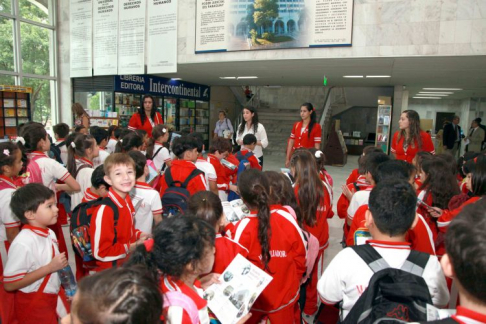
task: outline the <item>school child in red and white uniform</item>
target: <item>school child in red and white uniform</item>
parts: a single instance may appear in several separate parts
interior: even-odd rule
[[[369,203],[370,208],[366,216],[366,225],[369,229],[373,239],[367,241],[385,260],[391,268],[401,268],[410,253],[410,244],[405,241],[405,237],[415,218],[416,195],[411,185],[403,180],[387,180],[377,184],[371,192]],[[360,296],[366,289],[373,272],[362,258],[351,248],[345,248],[332,260],[319,281],[317,289],[323,302],[328,305],[332,305],[342,302],[342,316],[344,320]],[[444,307],[450,299],[444,275],[441,270],[437,257],[430,256],[422,275],[428,287],[434,305],[438,307]]]
[[[69,136],[67,141],[68,145],[68,171],[75,177],[81,188],[80,190],[71,194],[71,211],[75,209],[82,201],[86,190],[92,186],[91,177],[94,170],[93,167],[93,160],[99,155],[99,148],[93,136],[89,135],[79,134],[74,133]]]
[[[208,191],[201,191],[192,196],[189,200],[188,205],[188,211],[193,215],[206,221],[213,226],[216,232],[215,247],[215,261],[211,273],[222,274],[238,253],[244,257],[247,257],[248,253],[248,249],[236,242],[226,235],[221,234],[228,222],[224,213],[221,201],[217,195]],[[204,281],[205,277],[200,280]]]
[[[82,202],[86,202],[93,201],[101,197],[106,197],[108,194],[110,186],[104,179],[105,174],[104,171],[104,166],[98,166],[93,172],[91,178],[91,188],[86,189],[83,197]]]
[[[252,316],[247,323],[258,323],[266,317],[271,323],[300,323],[300,311],[298,303],[301,278],[306,270],[306,255],[305,240],[296,220],[281,205],[269,206],[269,186],[265,175],[259,170],[251,169],[241,173],[238,183],[238,188],[243,201],[250,209],[251,215],[236,224],[234,240],[249,250],[247,259],[254,264],[272,275],[273,279],[254,303],[251,310]],[[267,231],[271,231],[271,237],[268,236]]]
[[[0,276],[3,276],[3,271],[7,258],[7,252],[9,246],[20,231],[20,220],[15,216],[10,207],[11,196],[17,188],[12,178],[18,175],[22,168],[22,155],[20,150],[16,144],[9,142],[0,143],[0,206],[3,206],[0,209]]]
[[[62,161],[65,166],[67,165],[67,147],[65,143],[66,138],[69,134],[70,129],[68,125],[64,123],[60,123],[52,127],[54,128],[53,129],[54,135],[56,141],[55,141],[54,145],[59,148],[60,152],[60,156]]]
[[[152,227],[162,221],[162,209],[161,200],[158,192],[145,182],[145,180],[149,173],[146,157],[140,152],[136,151],[129,152],[129,154],[134,161],[137,180],[133,189],[131,190],[130,195],[136,211],[135,216],[135,228],[145,233],[152,233]]]
[[[319,149],[320,147],[322,130],[317,120],[315,109],[311,103],[303,103],[300,108],[300,115],[303,121],[296,122],[293,127],[291,133],[288,143],[286,158],[286,167],[289,167],[290,158],[295,150],[301,148],[314,148]]]
[[[442,268],[446,276],[454,279],[457,283],[458,290],[461,306],[458,306],[455,314],[450,318],[436,321],[430,323],[450,323],[467,324],[486,323],[486,297],[484,284],[486,281],[486,251],[483,247],[485,246],[486,242],[484,234],[486,230],[486,203],[482,200],[474,204],[467,206],[457,217],[453,219],[449,227],[445,240],[446,254],[442,257],[441,262]]]
[[[329,228],[327,220],[332,214],[332,203],[330,199],[330,190],[326,187],[326,183],[319,178],[314,156],[307,150],[298,150],[293,153],[290,163],[291,172],[295,179],[294,188],[294,192],[300,209],[303,226],[304,229],[309,232],[317,238],[319,242],[319,252],[310,277],[306,287],[306,300],[302,315],[303,321],[307,323],[313,322],[317,313],[320,303],[316,288],[318,280],[322,274],[324,266],[324,250],[328,247],[329,233]]]
[[[243,137],[243,144],[240,150],[236,155],[237,159],[239,158],[242,159],[247,159],[250,164],[250,168],[259,169],[257,170],[262,170],[262,168],[260,164],[258,159],[256,158],[254,154],[250,154],[248,153],[252,153],[256,146],[257,142],[256,136],[252,134],[248,134]],[[246,158],[244,157],[247,156]]]
[[[216,172],[213,165],[209,162],[203,157],[203,152],[205,148],[204,141],[201,133],[191,133],[189,136],[196,140],[197,144],[197,149],[198,155],[197,159],[195,163],[198,169],[204,172],[207,187],[206,189],[218,195],[217,181],[217,177]],[[225,167],[225,172],[227,169]]]
[[[58,296],[61,283],[57,271],[67,266],[68,262],[65,253],[59,253],[57,238],[52,230],[47,227],[57,222],[57,210],[54,192],[41,184],[33,183],[20,188],[13,194],[10,206],[15,214],[25,225],[13,242],[9,250],[9,256],[4,272],[4,287],[6,291],[16,291],[14,298],[14,316],[19,323],[58,323],[57,309],[59,300]]]
[[[27,166],[31,163],[36,163],[30,167],[36,166],[41,175],[41,179],[33,179],[39,182],[42,180],[42,184],[55,192],[62,191],[76,192],[81,189],[79,184],[66,168],[56,161],[48,157],[46,153],[50,150],[51,143],[43,125],[38,123],[33,123],[24,126],[21,131],[21,137],[17,137],[18,145],[27,155],[28,159]],[[59,241],[59,248],[61,252],[66,252],[67,257],[67,249],[61,225],[58,218],[57,223],[48,227],[53,230]],[[56,183],[57,180],[63,181],[63,184]],[[28,178],[28,181],[33,178]]]
[[[107,150],[110,154],[113,153],[114,153],[115,147],[118,141],[117,132],[119,135],[119,131],[118,126],[113,125],[108,128],[109,138],[108,142],[106,146],[106,152]]]
[[[183,183],[192,172],[197,169],[195,163],[197,159],[198,155],[197,149],[198,147],[197,141],[192,137],[188,136],[183,136],[174,140],[172,147],[172,151],[179,159],[174,161],[169,169],[173,180]],[[207,187],[204,174],[201,173],[189,181],[187,188],[188,192],[192,195],[199,191],[205,191]],[[165,179],[165,172],[160,181],[161,187],[160,192],[160,196],[162,196],[169,186]]]
[[[226,139],[218,137],[214,139],[209,148],[209,153],[207,159],[213,166],[216,172],[217,178],[217,185],[219,196],[222,201],[228,201],[228,191],[231,190],[235,192],[237,189],[235,185],[231,184],[224,168],[220,161],[225,158],[231,150],[231,143]]]
[[[134,217],[135,211],[130,198],[128,194],[135,185],[135,164],[133,160],[129,155],[121,153],[114,153],[109,156],[105,162],[104,166],[105,174],[105,180],[111,187],[109,190],[108,197],[117,208],[118,220],[115,229],[114,216],[114,210],[109,205],[101,205],[93,212],[90,227],[90,235],[93,255],[96,260],[96,272],[122,264],[133,249],[150,235],[134,228]]]
[[[106,150],[106,147],[108,143],[109,135],[108,131],[100,127],[91,127],[90,130],[90,135],[94,138],[99,149],[99,151],[98,156],[97,156],[92,159],[94,169],[98,166],[103,164],[105,160],[110,154],[111,153]]]
[[[163,125],[158,125],[153,128],[152,133],[152,137],[148,141],[148,143],[146,151],[147,159],[152,160],[158,172],[163,171],[167,168],[171,166],[172,162],[169,150],[163,145],[168,142],[169,136],[169,130],[167,126]]]
[[[160,286],[164,300],[161,320],[167,323],[196,324],[210,324],[206,299],[203,298],[203,292],[198,277],[211,271],[213,266],[215,249],[214,247],[215,231],[209,223],[194,216],[189,211],[182,217],[171,217],[165,220],[154,229],[153,239],[149,239],[135,249],[132,257],[127,261],[127,266],[138,265],[144,265],[154,272],[154,277],[160,277]],[[202,288],[206,288],[213,282],[209,282]],[[196,245],[192,242],[201,242]],[[167,246],[172,246],[168,250]]]

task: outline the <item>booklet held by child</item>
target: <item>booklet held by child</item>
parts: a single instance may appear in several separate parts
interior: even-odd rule
[[[244,316],[249,313],[253,304],[257,298],[270,282],[273,278],[269,275],[242,256],[238,254],[231,263],[221,275],[220,279],[221,283],[217,283],[210,286],[204,293],[203,298],[207,300],[209,308],[222,324],[232,324],[236,323]]]
[[[230,202],[226,201],[222,202],[223,210],[228,221],[229,222],[236,222],[244,218],[250,214],[250,212],[249,208],[245,205],[241,199],[237,199]]]

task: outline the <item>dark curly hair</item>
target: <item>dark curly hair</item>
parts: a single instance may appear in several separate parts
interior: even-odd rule
[[[424,160],[422,164],[422,169],[427,177],[419,189],[422,190],[427,190],[425,201],[429,195],[432,195],[433,206],[443,209],[448,208],[448,204],[452,197],[460,193],[456,178],[451,172],[450,165],[442,159],[434,156],[433,158]]]
[[[143,264],[153,273],[158,273],[159,269],[164,274],[177,278],[184,274],[186,265],[191,264],[195,268],[204,257],[209,247],[214,247],[216,234],[214,229],[209,223],[186,212],[185,216],[176,216],[166,219],[158,224],[155,228],[153,233],[154,239],[154,246],[151,252],[148,253],[144,245],[138,246],[126,263],[127,266],[138,264]]]

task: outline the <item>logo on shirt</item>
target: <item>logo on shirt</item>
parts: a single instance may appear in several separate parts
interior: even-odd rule
[[[398,305],[397,307],[388,313],[387,312],[387,317],[392,318],[394,318],[406,321],[407,323],[409,320],[409,312],[407,307],[403,305]]]

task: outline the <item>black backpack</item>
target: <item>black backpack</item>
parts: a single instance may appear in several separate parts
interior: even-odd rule
[[[368,265],[374,273],[370,280],[368,287],[355,304],[344,320],[339,322],[345,324],[351,323],[356,324],[378,323],[382,322],[391,323],[401,323],[427,320],[426,304],[432,304],[431,297],[426,283],[422,276],[425,267],[431,255],[424,253],[412,250],[401,269],[391,268],[379,253],[368,244],[351,247]]]
[[[190,192],[186,189],[190,181],[197,176],[204,173],[204,172],[196,168],[187,177],[184,182],[178,181],[174,181],[171,174],[171,166],[165,171],[164,175],[168,188],[166,189],[161,198],[162,206],[162,214],[165,218],[179,214],[183,214],[187,209],[187,204],[190,197]]]
[[[83,262],[87,262],[95,260],[92,253],[90,234],[90,226],[93,210],[100,205],[105,205],[109,207],[113,210],[114,217],[115,235],[113,243],[116,243],[117,239],[117,235],[116,228],[119,216],[117,207],[113,201],[109,197],[104,197],[92,201],[80,203],[73,211],[71,216],[70,233],[74,249],[83,260]]]

